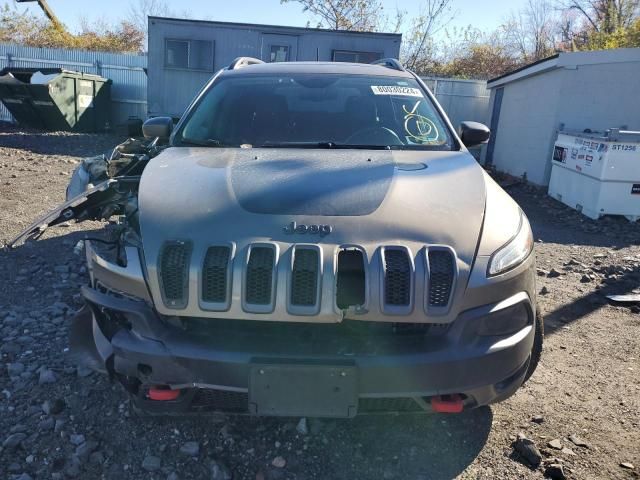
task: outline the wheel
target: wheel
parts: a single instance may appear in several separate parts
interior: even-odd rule
[[[541,314],[539,308],[536,308],[536,315],[534,327],[535,331],[534,340],[529,364],[523,384],[532,376],[536,369],[540,360],[543,348],[544,330],[544,322]]]

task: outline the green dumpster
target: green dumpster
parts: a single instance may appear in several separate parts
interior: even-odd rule
[[[111,80],[96,75],[55,68],[6,68],[0,71],[0,100],[14,117],[18,124],[30,127],[55,131],[61,130],[85,132],[102,132],[110,129],[109,119],[111,98],[110,94]]]

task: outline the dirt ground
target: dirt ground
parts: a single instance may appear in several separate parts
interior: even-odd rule
[[[227,417],[152,419],[135,417],[121,388],[102,376],[76,367],[69,358],[67,334],[71,316],[80,305],[79,287],[88,280],[82,257],[73,254],[73,246],[88,231],[97,232],[103,225],[96,223],[52,229],[40,240],[11,251],[0,251],[0,478],[39,479],[83,478],[128,479],[422,479],[541,479],[549,464],[561,464],[567,479],[625,479],[640,478],[640,306],[609,305],[605,294],[640,292],[640,226],[615,217],[593,222],[528,187],[516,185],[508,189],[531,219],[536,241],[539,301],[546,323],[547,336],[541,365],[527,385],[505,403],[452,416],[365,416],[350,420],[308,420],[308,432],[297,432],[298,419]],[[101,153],[122,139],[108,136],[27,132],[0,125],[0,246],[42,213],[62,202],[69,175],[81,157]],[[519,432],[536,443],[544,462],[536,469],[530,468],[512,446]]]

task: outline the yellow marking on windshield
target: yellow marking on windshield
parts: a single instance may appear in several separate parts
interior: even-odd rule
[[[405,113],[404,122],[404,128],[409,138],[413,141],[420,143],[433,143],[437,141],[440,135],[436,125],[428,118],[418,113],[416,113],[421,102],[419,99],[410,111],[404,103],[402,107]]]

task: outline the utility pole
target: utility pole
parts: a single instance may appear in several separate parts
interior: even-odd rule
[[[40,7],[48,18],[52,23],[55,28],[63,30],[61,23],[48,5],[46,0],[15,0],[19,3],[37,2]]]

